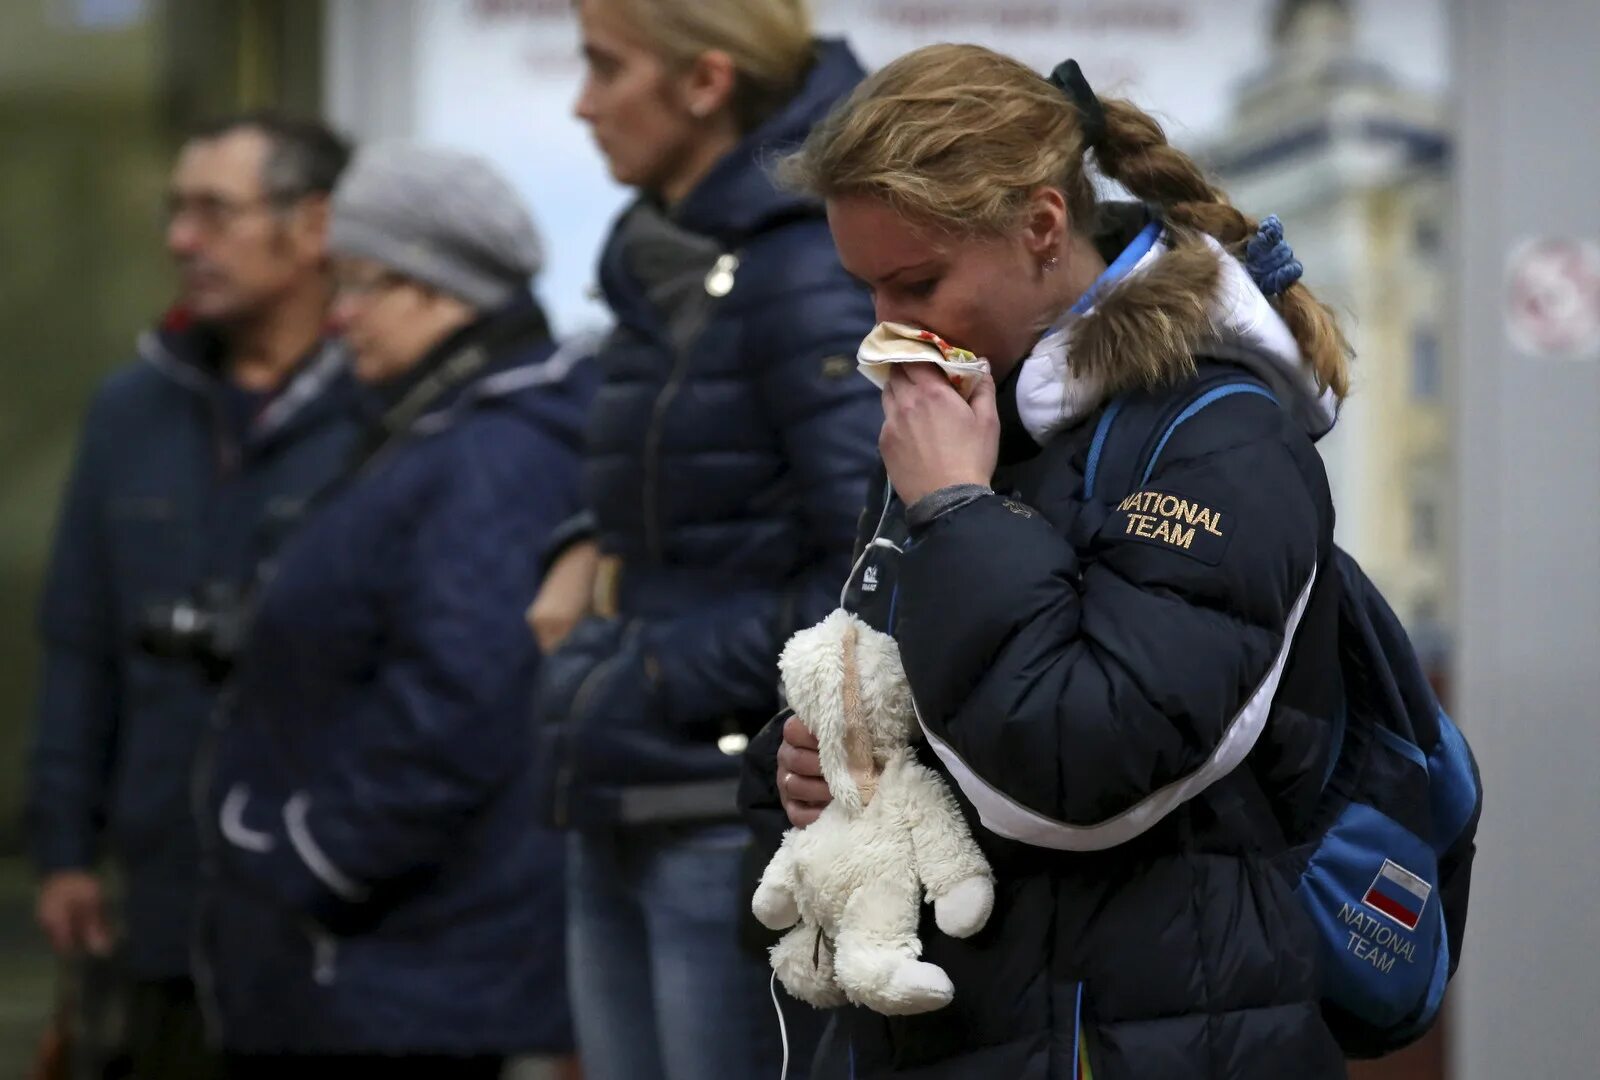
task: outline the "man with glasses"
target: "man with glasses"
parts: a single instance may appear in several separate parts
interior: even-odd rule
[[[344,354],[325,336],[332,286],[325,248],[330,193],[350,155],[344,141],[321,125],[255,112],[201,129],[183,145],[171,177],[164,236],[181,284],[180,305],[139,342],[139,362],[109,377],[90,405],[57,531],[41,614],[45,662],[27,799],[30,840],[41,876],[36,916],[55,949],[66,957],[118,955],[131,983],[128,1018],[133,1074],[143,1079],[212,1076],[190,960],[201,854],[189,798],[196,757],[239,631],[248,618],[250,586],[309,498],[340,472],[356,441],[355,400]],[[102,855],[115,867],[121,904],[114,921],[99,868]]]

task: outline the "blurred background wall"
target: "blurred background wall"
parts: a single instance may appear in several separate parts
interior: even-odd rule
[[[1450,310],[1460,344],[1455,447],[1460,496],[1452,526],[1461,538],[1456,580],[1460,615],[1459,706],[1484,774],[1486,809],[1479,834],[1469,941],[1456,1003],[1458,1076],[1465,1080],[1529,1077],[1589,1077],[1600,1073],[1600,905],[1600,843],[1600,338],[1600,144],[1594,136],[1600,93],[1594,46],[1600,39],[1600,6],[1586,0],[1547,0],[1520,7],[1488,0],[1461,0],[1455,29],[1460,65],[1457,297]]]

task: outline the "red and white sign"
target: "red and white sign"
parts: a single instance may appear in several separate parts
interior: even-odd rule
[[[1540,357],[1577,358],[1600,356],[1600,244],[1592,240],[1546,237],[1523,242],[1512,253],[1507,266],[1507,333],[1513,344],[1521,351]]]

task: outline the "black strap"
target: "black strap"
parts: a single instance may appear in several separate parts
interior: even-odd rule
[[[1104,107],[1088,83],[1076,61],[1069,59],[1057,65],[1048,80],[1071,101],[1079,114],[1085,147],[1096,150],[1105,143],[1107,121]]]

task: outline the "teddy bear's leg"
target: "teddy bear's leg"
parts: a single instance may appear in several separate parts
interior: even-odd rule
[[[838,981],[852,1001],[885,1015],[911,1015],[941,1008],[953,999],[953,987],[946,973],[938,967],[918,960],[922,947],[917,935],[919,885],[907,866],[900,872],[862,886],[848,899],[840,924],[835,962]]]
[[[770,951],[771,963],[780,981],[791,996],[819,1008],[833,1008],[848,1003],[835,978],[833,946],[814,924],[803,922],[786,933]]]

